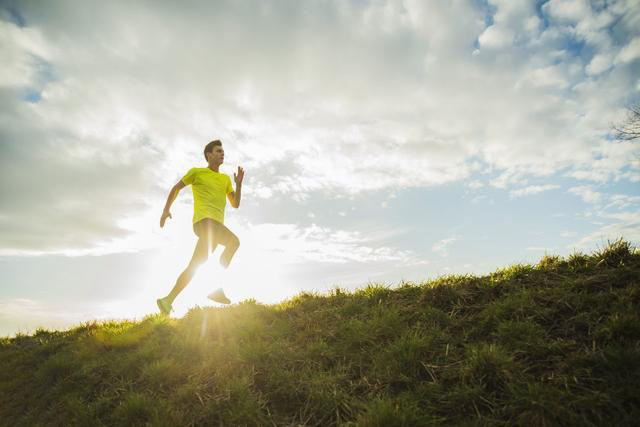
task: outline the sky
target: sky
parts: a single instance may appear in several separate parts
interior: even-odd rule
[[[0,1],[0,7],[0,336],[73,326],[91,320],[138,319],[158,311],[154,300],[167,294],[190,259],[197,239],[192,230],[193,200],[190,186],[182,190],[171,208],[172,218],[160,229],[159,220],[170,189],[191,167],[206,167],[202,149],[211,139],[222,139],[226,154],[220,170],[232,177],[239,165],[246,169],[239,210],[227,205],[225,222],[242,243],[228,271],[218,266],[219,247],[174,304],[174,316],[183,316],[191,307],[214,305],[205,295],[220,286],[234,303],[248,299],[272,305],[304,291],[325,293],[336,287],[351,290],[373,284],[419,283],[448,274],[486,274],[513,264],[538,262],[542,256],[590,253],[621,237],[635,245],[640,241],[640,141],[616,141],[611,128],[627,119],[628,108],[640,101],[640,1],[525,0],[287,1]]]

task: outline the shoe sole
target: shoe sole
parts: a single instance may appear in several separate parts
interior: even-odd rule
[[[229,304],[232,302],[227,298],[223,299],[219,297],[215,297],[207,296],[207,298],[215,302],[221,303],[224,304]]]

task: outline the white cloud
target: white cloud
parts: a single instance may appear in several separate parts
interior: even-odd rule
[[[534,185],[510,191],[510,195],[513,197],[517,197],[534,194],[537,194],[541,192],[559,188],[561,187],[559,185],[551,184],[547,184],[545,185]]]
[[[21,28],[11,23],[0,18],[0,61],[3,65],[0,69],[0,87],[23,87],[37,82],[38,78],[38,70],[41,61],[45,61],[51,57],[50,47],[38,29],[30,28]]]
[[[318,262],[339,263],[354,262],[363,263],[389,261],[404,263],[417,263],[412,252],[375,243],[389,231],[385,231],[382,235],[378,232],[363,233],[359,231],[336,230],[328,227],[322,227],[314,224],[307,227],[301,227],[294,224],[272,224],[266,223],[244,227],[246,231],[245,235],[251,239],[251,250],[263,252],[265,256],[273,255],[280,264],[289,264],[301,262]]]
[[[624,194],[613,194],[609,196],[609,201],[604,207],[604,209],[625,209],[631,206],[640,204],[640,196],[632,196]]]
[[[557,19],[564,20],[571,22],[577,22],[587,18],[590,15],[591,11],[589,4],[584,0],[551,0],[543,5],[543,9],[547,11],[552,16]]]
[[[510,29],[501,27],[499,26],[493,25],[486,28],[485,30],[480,36],[478,40],[482,48],[504,48],[509,46],[512,44],[514,37],[514,33]]]
[[[487,27],[478,39],[481,48],[500,49],[507,48],[515,43],[520,44],[527,43],[530,39],[538,36],[541,22],[536,14],[532,3],[528,1],[518,0],[505,1],[503,0],[491,0],[490,3],[496,8],[496,12],[493,17],[493,24]]]
[[[594,190],[591,186],[577,186],[569,189],[568,192],[575,194],[580,197],[584,201],[588,203],[596,203],[600,202],[603,198],[603,194]]]
[[[623,63],[630,62],[640,57],[640,37],[635,37],[625,46],[621,49],[616,58],[616,62],[621,62]]]
[[[620,142],[604,141],[591,148],[593,158],[586,164],[582,162],[576,162],[573,170],[565,174],[577,179],[593,181],[601,183],[626,177],[631,180],[639,168],[637,162],[633,160],[639,155],[638,150],[640,146],[630,141]],[[621,122],[623,114],[611,115],[610,123],[616,123]],[[632,169],[628,172],[623,172],[625,165]]]
[[[588,234],[582,238],[575,244],[566,246],[569,248],[576,248],[584,250],[594,248],[597,244],[601,247],[605,246],[610,241],[614,241],[620,238],[623,238],[628,241],[637,244],[640,242],[640,213],[636,212],[622,212],[618,213],[614,213],[601,216],[610,220],[616,220],[619,222],[604,225],[597,230]]]
[[[521,171],[510,169],[503,172],[497,177],[490,181],[490,185],[499,188],[504,189],[511,185],[524,185],[527,183],[526,174]]]
[[[273,195],[273,190],[269,187],[262,183],[258,182],[252,187],[249,185],[245,194],[245,195],[254,197],[262,199],[270,199]]]
[[[522,79],[516,83],[516,87],[519,87],[523,84],[529,84],[535,87],[555,87],[561,89],[563,89],[569,86],[570,82],[567,78],[565,70],[558,66],[549,66],[535,69],[533,69],[527,72]]]
[[[607,54],[596,54],[586,68],[587,74],[592,75],[597,75],[607,70],[612,64],[612,60],[611,55]]]
[[[446,238],[439,241],[432,246],[432,251],[438,253],[439,255],[443,257],[447,257],[449,254],[448,247],[457,240],[457,237],[449,237],[451,238]]]
[[[585,212],[584,216],[591,219],[592,224],[597,225],[599,228],[582,237],[579,241],[567,247],[574,247],[584,250],[593,250],[596,244],[604,245],[607,241],[611,241],[621,238],[634,242],[640,241],[640,214],[635,211],[621,211],[640,205],[640,196],[634,196],[626,194],[612,194],[595,191],[592,186],[579,186],[568,189],[568,191],[577,195],[586,202],[595,206],[592,210]],[[562,232],[561,237],[573,237],[576,233]]]

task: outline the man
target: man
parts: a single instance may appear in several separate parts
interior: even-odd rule
[[[226,204],[226,196],[233,207],[238,208],[240,204],[242,183],[244,175],[244,169],[239,167],[233,177],[237,188],[234,192],[229,176],[218,171],[224,160],[224,151],[220,140],[215,140],[210,142],[205,146],[204,155],[209,167],[203,168],[193,168],[171,189],[159,223],[162,229],[167,218],[171,218],[170,207],[181,189],[190,184],[192,185],[194,204],[193,229],[198,238],[192,258],[185,270],[179,276],[174,287],[168,295],[157,300],[157,304],[161,312],[167,315],[171,312],[173,302],[178,295],[189,283],[196,271],[208,258],[209,254],[221,243],[225,248],[220,258],[220,263],[224,268],[228,267],[240,243],[238,237],[224,225],[224,212]],[[230,304],[221,287],[207,297],[217,302]]]

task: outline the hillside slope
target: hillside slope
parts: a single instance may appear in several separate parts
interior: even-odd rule
[[[548,256],[535,265],[516,265],[485,276],[447,276],[422,284],[404,284],[394,289],[374,285],[349,293],[337,289],[327,295],[302,294],[281,304],[265,306],[250,300],[224,308],[194,308],[181,320],[152,315],[141,322],[86,324],[67,331],[39,331],[33,335],[0,339],[0,424],[24,426],[43,425],[323,425],[404,426],[449,424],[494,425],[636,425],[640,417],[640,252],[620,240],[591,255],[574,254],[566,259]]]

